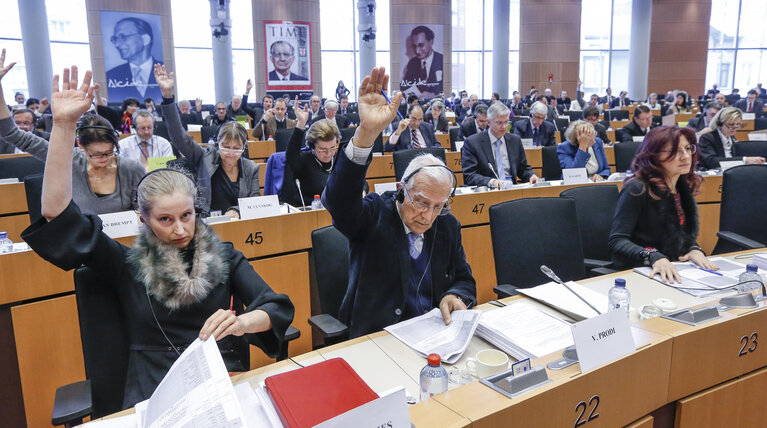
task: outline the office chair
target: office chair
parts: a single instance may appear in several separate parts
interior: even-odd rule
[[[30,225],[42,217],[41,214],[41,201],[42,195],[43,173],[25,176],[24,179],[24,183],[28,212],[30,219]]]
[[[570,198],[575,201],[577,218],[583,249],[585,267],[593,274],[600,275],[611,273],[614,271],[610,268],[612,256],[608,246],[609,235],[619,194],[618,187],[614,185],[589,185],[569,189],[560,193],[560,198]]]
[[[340,130],[341,138],[341,144],[345,144],[349,142],[353,136],[356,131],[356,128],[345,128]]]
[[[617,142],[614,146],[614,151],[616,163],[616,172],[625,172],[631,169],[631,164],[636,153],[641,143],[630,141],[625,142]]]
[[[216,133],[218,129],[218,126],[201,126],[201,141],[204,145],[209,142],[211,138],[215,140],[217,136]]]
[[[311,231],[312,249],[312,264],[313,276],[319,298],[320,314],[314,315],[308,319],[309,324],[322,336],[325,346],[343,341],[348,337],[348,327],[337,319],[340,306],[348,286],[349,258],[348,239],[332,225]]]
[[[401,180],[408,165],[415,157],[421,154],[426,153],[433,155],[438,158],[443,162],[446,162],[445,148],[420,148],[416,149],[397,150],[393,152],[393,157],[395,176],[396,182]]]
[[[733,157],[752,156],[759,156],[767,158],[767,141],[738,141],[733,144],[732,153]]]
[[[0,157],[0,179],[15,178],[21,181],[28,175],[42,174],[44,170],[44,163],[31,156],[25,156],[23,157],[12,157],[8,158],[4,157]]]
[[[449,128],[450,151],[456,151],[456,141],[464,140],[462,139],[460,132],[460,127],[456,126],[454,126]]]
[[[533,287],[550,281],[539,269],[542,264],[549,266],[563,281],[578,280],[586,277],[586,272],[575,201],[569,198],[539,197],[541,198],[524,198],[505,202],[491,206],[489,210],[490,227],[497,282],[499,285],[494,288],[499,298],[516,294],[516,289]]]
[[[277,129],[274,138],[275,142],[276,152],[286,152],[288,144],[292,136],[294,129],[292,128],[286,128],[284,129]]]
[[[358,113],[356,112],[352,112],[348,111],[346,115],[345,115],[349,121],[351,123],[357,125],[360,123],[360,118]],[[350,108],[346,109],[350,111]]]
[[[761,222],[767,217],[767,199],[761,196],[759,189],[764,189],[767,184],[767,169],[762,165],[742,165],[727,169],[723,174],[718,240],[713,251],[714,254],[764,247],[767,243],[767,231]]]
[[[542,174],[544,179],[548,181],[553,180],[558,180],[562,179],[562,170],[557,151],[557,145],[550,146],[546,146],[542,147]]]

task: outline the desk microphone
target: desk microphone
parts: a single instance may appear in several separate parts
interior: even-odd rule
[[[576,292],[571,288],[564,282],[549,268],[545,265],[541,265],[540,270],[548,277],[557,283],[565,287],[566,288],[582,301],[585,303],[599,315],[603,314],[593,306],[585,299]]]
[[[299,179],[295,179],[295,183],[297,187],[301,201],[302,205],[302,208],[305,212],[306,208],[304,200],[302,193],[301,187]]]
[[[499,188],[502,186],[502,182],[499,177],[495,170],[495,169],[492,164],[492,162],[488,162],[488,166],[489,166],[496,179],[498,180],[498,184],[497,188]]]

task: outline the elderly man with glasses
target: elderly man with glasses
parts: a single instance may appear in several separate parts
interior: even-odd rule
[[[394,151],[415,148],[440,148],[441,146],[436,138],[434,129],[432,125],[423,121],[424,114],[421,105],[414,104],[409,107],[409,113],[408,118],[400,121],[398,127],[390,137],[384,146],[384,151]]]
[[[556,128],[554,124],[545,120],[549,112],[547,104],[537,100],[530,108],[530,120],[520,120],[514,123],[514,134],[522,138],[531,138],[534,146],[551,146],[556,144],[555,136]]]
[[[339,312],[340,320],[348,325],[351,338],[379,331],[389,325],[423,314],[438,307],[446,324],[450,323],[452,311],[465,309],[476,303],[476,286],[461,243],[461,229],[458,220],[448,212],[451,195],[456,184],[454,174],[438,159],[430,155],[417,156],[408,166],[396,192],[373,193],[361,198],[366,172],[372,158],[372,147],[376,138],[394,119],[402,94],[395,94],[389,104],[380,91],[388,86],[388,76],[383,67],[374,69],[363,81],[359,89],[360,123],[351,141],[338,155],[338,163],[330,177],[323,195],[323,204],[331,214],[335,227],[349,239],[350,274],[348,287]]]

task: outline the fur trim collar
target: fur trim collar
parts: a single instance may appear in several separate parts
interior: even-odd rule
[[[136,270],[136,279],[145,285],[147,291],[171,311],[206,298],[210,291],[228,277],[229,265],[223,257],[225,253],[222,243],[212,230],[206,225],[198,220],[195,226],[195,235],[192,242],[194,252],[191,271],[188,270],[188,265],[184,260],[181,250],[160,241],[148,226],[142,225],[141,230],[127,258]]]

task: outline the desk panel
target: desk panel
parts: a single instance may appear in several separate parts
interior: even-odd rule
[[[271,154],[275,153],[276,149],[276,145],[275,141],[247,141],[248,150],[248,154],[250,159],[267,159]]]
[[[234,220],[229,222],[213,224],[213,228],[222,241],[231,241],[238,250],[242,251],[246,258],[253,258],[311,248],[310,232],[317,227],[317,213],[312,211],[294,213],[258,219],[241,221]]]
[[[368,178],[393,177],[395,176],[393,164],[393,156],[390,154],[385,154],[381,156],[373,156],[372,160],[368,168],[366,176]]]
[[[74,291],[73,273],[64,271],[54,266],[31,251],[0,255],[0,305],[68,292]]]
[[[478,303],[486,302],[496,298],[493,288],[497,283],[490,229],[490,225],[483,225],[466,228],[462,228],[461,234],[467,261],[470,265],[476,283]]]
[[[29,215],[25,213],[16,215],[0,216],[0,231],[6,231],[8,234],[8,238],[12,240],[15,243],[22,242],[21,236],[21,232],[30,225]]]
[[[7,184],[0,184],[0,215],[12,214],[29,212],[28,210],[25,191],[23,183],[11,183]]]

